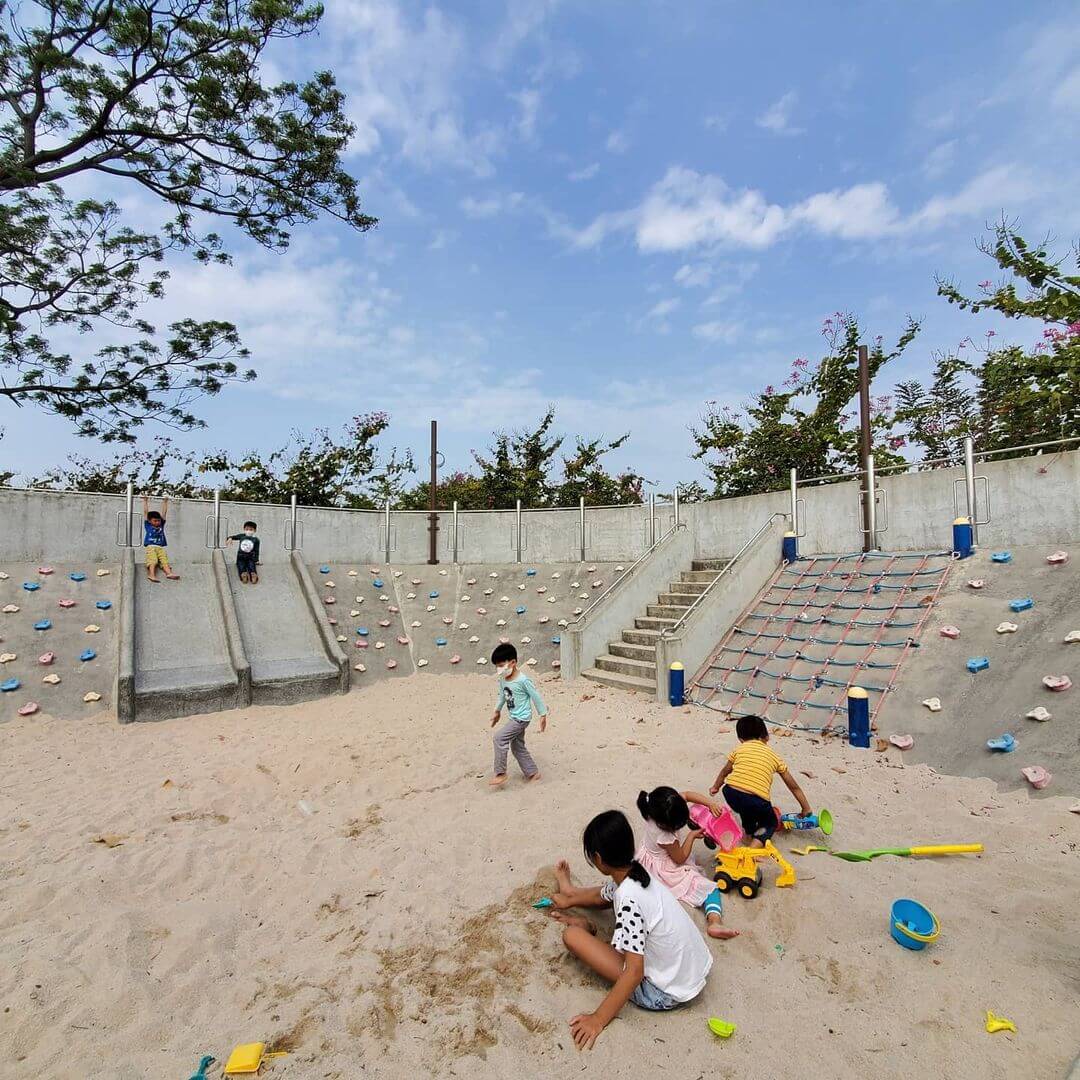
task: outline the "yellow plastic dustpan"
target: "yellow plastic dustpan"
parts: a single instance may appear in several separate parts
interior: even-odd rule
[[[262,1063],[266,1043],[259,1042],[257,1043],[243,1044],[236,1046],[230,1055],[224,1067],[224,1075],[234,1075],[253,1074],[257,1072]]]

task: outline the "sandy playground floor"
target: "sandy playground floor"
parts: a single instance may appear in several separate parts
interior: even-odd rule
[[[540,684],[555,711],[550,731],[529,738],[545,778],[527,788],[514,773],[505,790],[489,791],[491,676],[422,676],[288,709],[264,708],[123,728],[108,719],[76,723],[37,718],[0,727],[4,780],[0,794],[0,1060],[4,1077],[187,1078],[204,1052],[223,1058],[235,1043],[263,1039],[290,1053],[264,1067],[262,1075],[296,1080],[446,1076],[475,1078],[597,1076],[616,1078],[942,1077],[951,1080],[1062,1077],[1080,1046],[1080,935],[1075,931],[1080,817],[1068,812],[1069,796],[1030,801],[1025,791],[999,793],[990,781],[945,777],[900,758],[796,737],[777,740],[814,804],[834,811],[838,847],[854,848],[940,842],[983,842],[986,855],[933,861],[889,858],[854,865],[819,854],[793,858],[800,882],[782,893],[767,883],[757,900],[728,899],[725,920],[743,936],[710,946],[717,960],[705,992],[691,1007],[664,1016],[626,1008],[587,1055],[574,1050],[566,1021],[597,1006],[604,988],[563,953],[558,926],[529,905],[550,888],[552,861],[566,855],[579,881],[598,880],[584,865],[578,838],[589,816],[612,805],[631,813],[637,790],[661,783],[707,788],[735,736],[721,720],[582,685]],[[902,950],[887,935],[890,902],[905,895],[927,902],[943,924],[940,941],[922,953]],[[986,1008],[1013,1019],[1018,1035],[985,1033]],[[720,1043],[705,1028],[714,1014],[739,1025],[735,1038]]]

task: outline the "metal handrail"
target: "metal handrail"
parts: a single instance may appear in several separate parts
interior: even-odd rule
[[[636,568],[641,564],[673,535],[687,526],[683,521],[675,524],[666,532],[606,588],[601,592],[583,612],[572,621],[571,626],[583,624],[598,605],[602,602],[620,586],[622,582],[628,579]]]
[[[698,595],[672,627],[666,627],[661,630],[660,636],[666,638],[673,636],[717,585],[742,555],[746,553],[768,528],[778,519],[787,519],[791,515],[781,512],[774,512],[755,532],[752,536],[727,563],[717,576],[707,587],[703,592]]]

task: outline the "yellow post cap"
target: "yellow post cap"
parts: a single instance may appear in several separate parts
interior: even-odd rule
[[[784,533],[784,537],[787,538],[795,537],[798,535],[793,531],[789,530]]]
[[[670,670],[684,670],[684,665],[680,662],[677,661],[670,664]]]
[[[969,518],[962,516],[954,519],[953,525],[970,525],[971,523]]]
[[[857,686],[852,686],[848,692],[848,698],[863,699],[868,698],[868,692],[864,688]]]

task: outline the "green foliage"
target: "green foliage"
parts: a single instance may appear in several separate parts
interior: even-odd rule
[[[937,357],[930,386],[925,388],[918,380],[909,380],[896,385],[895,423],[904,426],[905,443],[922,447],[926,457],[932,459],[948,458],[954,461],[962,459],[962,444],[964,437],[976,434],[978,413],[974,393],[963,384],[971,379],[972,365],[952,355]]]
[[[184,429],[200,425],[190,406],[197,396],[218,393],[227,382],[254,377],[237,366],[247,355],[232,324],[181,319],[170,326],[163,342],[137,312],[143,302],[162,297],[167,274],[160,266],[169,249],[186,250],[202,262],[227,260],[219,235],[197,228],[208,216],[229,220],[254,241],[277,251],[288,246],[291,227],[327,213],[362,231],[376,224],[360,210],[355,183],[340,163],[352,130],[332,75],[319,71],[307,82],[263,86],[259,60],[270,43],[313,33],[322,7],[291,0],[35,0],[15,8],[0,4],[7,23],[0,27],[0,374],[0,395],[18,403],[28,402],[72,420],[79,434],[128,443],[147,419]],[[163,205],[169,217],[158,234],[124,227],[116,202],[67,198],[63,184],[80,173],[106,178],[113,187],[141,189]],[[92,352],[61,348],[52,340],[63,327],[108,343]]]
[[[740,413],[728,407],[711,406],[698,429],[691,429],[697,447],[691,457],[703,461],[713,483],[713,497],[744,495],[785,488],[791,467],[804,477],[826,476],[858,468],[858,430],[857,415],[859,323],[852,317],[839,312],[825,321],[823,332],[829,351],[813,370],[803,358],[796,359],[782,390],[769,385]],[[899,448],[892,436],[891,397],[880,397],[872,401],[871,431],[876,462],[882,466],[902,460],[893,452]],[[869,349],[869,368],[871,380],[892,360],[901,354],[918,333],[919,325],[912,320],[891,351],[884,350],[880,336]]]

